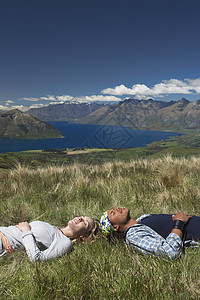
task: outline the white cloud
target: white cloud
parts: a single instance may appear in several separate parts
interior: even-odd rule
[[[95,101],[109,102],[113,101],[118,102],[122,100],[121,98],[109,95],[96,95],[86,96],[74,97],[70,95],[62,95],[58,96],[50,95],[46,95],[48,96],[38,98],[30,97],[21,98],[20,100],[28,101],[33,102],[45,101],[49,101],[51,102],[47,104],[54,104],[58,103],[58,104],[70,101],[77,101],[81,103],[88,102],[97,102]],[[36,106],[33,107],[39,107],[37,104]],[[30,106],[31,109],[33,106]]]
[[[58,102],[54,103],[56,102],[50,102],[49,105],[53,105],[62,104],[65,102],[62,101]]]
[[[143,84],[136,84],[131,87],[133,88],[127,88],[126,86],[122,85],[117,86],[114,88],[108,88],[101,91],[102,94],[107,94],[120,96],[123,95],[130,95],[135,96],[139,99],[143,99],[154,96],[157,97],[163,97],[163,95],[170,94],[200,94],[200,78],[196,78],[198,79],[184,79],[183,81],[175,79],[165,80],[162,81],[162,82],[155,85],[151,88],[150,88]]]
[[[10,105],[11,104],[15,102],[11,100],[7,100],[6,102],[6,106]]]
[[[45,105],[41,103],[39,103],[37,104],[31,105],[31,106],[26,109],[36,108],[39,108],[47,106],[48,104]]]
[[[173,79],[169,80],[163,80],[160,84],[156,84],[151,90],[153,95],[168,94],[192,94],[191,87],[186,81],[181,81],[176,79]]]
[[[196,91],[196,93],[200,93],[200,78],[196,78],[198,79],[186,79],[187,82],[191,85],[191,89],[195,89],[193,90]]]
[[[131,95],[132,93],[131,89],[128,88],[123,85],[119,85],[121,86],[117,86],[114,88],[108,88],[101,91],[101,93],[105,94],[120,95]]]
[[[25,107],[22,105],[17,105],[15,106],[11,106],[13,107],[9,108],[10,110],[13,109],[19,109],[21,111],[26,111],[27,109],[27,107]]]
[[[24,98],[20,98],[20,100],[31,101],[35,102],[40,100],[40,98],[38,98],[28,97],[30,98],[26,97]]]
[[[84,96],[78,97],[74,97],[73,100],[80,102],[95,102],[99,101],[104,102],[109,102],[116,101],[118,102],[122,100],[121,98],[113,96],[96,95],[93,95],[89,96]]]
[[[73,99],[73,97],[69,95],[64,95],[60,96],[56,96],[57,100],[60,101],[68,101]]]
[[[113,101],[118,102],[122,100],[121,98],[111,95],[94,95],[88,96],[72,97],[74,96],[64,94],[64,95],[55,96],[53,95],[49,95],[36,98],[37,97],[27,97],[21,98],[17,101],[19,104],[16,106],[12,106],[12,104],[16,103],[15,101],[9,100],[5,101],[5,106],[1,106],[4,107],[1,109],[6,109],[19,108],[19,109],[24,111],[33,108],[39,108],[44,107],[50,105],[61,104],[69,102],[77,102],[81,103],[90,102],[111,102]],[[28,105],[26,107],[22,105],[18,101],[25,101],[34,102],[34,104]]]
[[[55,101],[56,101],[58,100],[54,97],[56,96],[50,95],[45,96],[47,97],[40,97],[40,100]]]
[[[19,99],[21,100],[30,101],[35,102],[40,100],[40,98],[26,97],[22,98]]]
[[[25,97],[20,99],[20,100],[29,101],[35,102],[43,100],[46,101],[53,101],[57,102],[64,101],[68,101],[73,99],[73,97],[69,95],[53,96],[55,95],[46,95],[48,96],[38,97],[40,98],[29,97]]]
[[[8,107],[6,106],[0,105],[0,110],[8,110]]]

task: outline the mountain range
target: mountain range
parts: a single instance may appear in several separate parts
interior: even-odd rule
[[[151,100],[153,99],[146,100],[142,100],[128,99],[113,105],[107,106],[104,107],[79,120],[79,123],[84,124],[113,125],[128,126],[133,128],[142,129],[153,129],[160,130],[167,129],[172,130],[187,129],[191,129],[200,128],[200,100],[195,101],[191,102],[183,98],[178,101],[170,101],[170,102]]]
[[[183,97],[180,101],[169,101],[171,102],[152,100],[153,99],[145,100],[127,99],[118,103],[110,104],[86,103],[74,103],[49,105],[48,107],[38,108],[32,108],[24,113],[16,109],[5,112],[0,111],[0,138],[51,138],[62,137],[59,131],[49,124],[43,121],[67,121],[71,123],[103,125],[109,125],[128,126],[135,129],[169,130],[194,129],[200,128],[200,100],[190,102]]]
[[[105,106],[105,104],[91,103],[77,103],[71,102],[73,103],[68,102],[70,103],[56,104],[50,105],[46,107],[38,108],[33,108],[28,110],[27,113],[41,120],[46,121],[65,121],[70,122],[83,118],[93,112]]]
[[[0,114],[0,138],[3,139],[17,139],[24,138],[22,139],[39,138],[55,138],[62,137],[62,136],[59,131],[49,124],[39,120],[32,116],[26,113],[24,113],[17,109],[14,109]]]
[[[183,97],[180,101],[169,101],[171,102],[152,100],[153,99],[145,100],[127,99],[118,103],[111,104],[83,103],[74,103],[51,105],[47,107],[31,109],[27,112],[36,117],[42,120],[49,121],[67,121],[72,123],[104,125],[114,125],[127,126],[139,129],[150,129],[161,130],[165,129],[172,130],[200,128],[200,100],[191,102]]]

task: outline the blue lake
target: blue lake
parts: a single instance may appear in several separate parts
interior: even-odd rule
[[[0,153],[42,149],[53,148],[57,149],[64,148],[77,148],[81,147],[86,148],[124,148],[146,146],[150,143],[175,136],[180,135],[172,132],[159,131],[141,130],[134,130],[128,127],[114,126],[85,125],[77,124],[70,124],[66,122],[48,122],[53,125],[60,130],[64,138],[54,139],[45,139],[23,140],[0,140]]]

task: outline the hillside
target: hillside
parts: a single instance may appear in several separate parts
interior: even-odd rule
[[[131,211],[131,216],[136,218],[145,213],[161,213],[172,214],[178,211],[184,211],[191,215],[199,215],[200,199],[200,158],[191,157],[190,159],[173,159],[168,156],[162,159],[150,160],[140,160],[109,162],[101,165],[77,164],[53,167],[50,162],[49,167],[33,169],[19,165],[13,169],[0,171],[0,202],[1,206],[0,215],[1,226],[14,225],[25,220],[29,221],[38,220],[47,222],[60,228],[75,216],[86,215],[100,219],[103,212],[117,204],[121,207],[128,207]],[[0,258],[0,276],[1,280],[0,299],[63,299],[70,300],[97,299],[101,300],[112,299],[177,300],[185,299],[196,300],[200,298],[200,257],[199,248],[194,249],[186,248],[181,258],[173,262],[165,259],[144,255],[126,246],[123,240],[110,242],[100,235],[93,242],[78,243],[73,246],[74,251],[60,258],[48,261],[34,263],[29,261],[25,250],[13,252]]]
[[[62,136],[58,130],[56,129],[51,125],[37,119],[26,113],[24,113],[17,109],[16,109],[9,111],[0,115],[0,138],[6,139],[37,138],[53,138],[62,137]]]
[[[0,115],[1,115],[7,111],[1,110],[0,111]]]
[[[159,130],[167,129],[171,130],[188,129],[193,129],[200,128],[200,100],[191,102],[183,98],[178,101],[172,101],[168,102],[152,100],[153,99],[146,100],[142,100],[128,99],[113,105],[107,106],[102,108],[79,120],[79,123],[83,124],[112,125],[129,126],[133,128],[142,129],[161,129]]]
[[[78,119],[83,118],[89,114],[105,106],[104,104],[92,103],[63,103],[65,104],[60,104],[50,105],[46,107],[38,108],[33,108],[27,111],[29,114],[44,121],[66,121],[70,122],[75,121]]]

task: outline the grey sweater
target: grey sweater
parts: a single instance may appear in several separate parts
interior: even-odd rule
[[[45,222],[38,221],[34,221],[30,223],[31,229],[30,231],[22,232],[15,226],[4,227],[0,227],[0,231],[7,237],[11,245],[13,250],[16,250],[24,247],[30,260],[33,261],[40,260],[40,261],[59,257],[65,254],[70,252],[72,248],[72,243],[69,238],[60,232],[59,232],[57,227],[51,225]],[[46,249],[41,252],[41,248]]]

